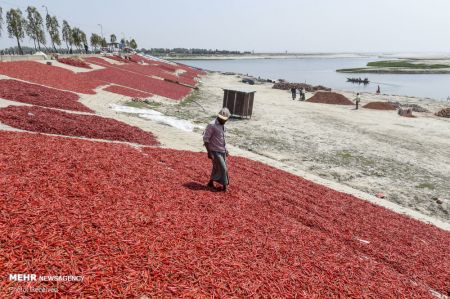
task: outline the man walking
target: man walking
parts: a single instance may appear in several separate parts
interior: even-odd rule
[[[305,101],[305,94],[302,86],[301,88],[300,86],[299,91],[299,101]]]
[[[359,109],[359,105],[361,98],[360,100],[360,95],[358,92],[357,95],[354,101],[355,101],[356,106],[355,110],[358,110]]]
[[[295,100],[296,96],[296,88],[293,87],[291,88],[292,100]]]
[[[228,152],[226,148],[225,135],[225,124],[230,116],[230,111],[226,108],[222,108],[218,114],[216,119],[209,123],[204,133],[203,140],[208,154],[208,158],[212,160],[213,165],[210,180],[207,186],[214,189],[214,182],[218,182],[223,186],[222,191],[226,192],[229,183],[228,172],[226,161],[226,157],[228,156]]]

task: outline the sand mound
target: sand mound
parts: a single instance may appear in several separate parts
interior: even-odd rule
[[[450,118],[450,108],[445,108],[435,113],[435,115],[441,117]]]
[[[330,104],[341,105],[353,105],[353,103],[347,98],[344,95],[333,92],[317,92],[314,96],[307,100],[307,102],[318,103]]]
[[[396,110],[396,107],[390,103],[386,102],[371,102],[363,106],[363,108],[381,110]]]

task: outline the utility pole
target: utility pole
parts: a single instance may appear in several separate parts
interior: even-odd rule
[[[100,26],[102,39],[104,39],[103,33],[103,29],[102,24],[98,24],[99,28]]]

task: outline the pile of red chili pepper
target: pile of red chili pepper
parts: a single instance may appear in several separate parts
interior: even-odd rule
[[[213,192],[205,187],[211,165],[205,154],[156,148],[137,149],[121,144],[104,143],[16,132],[0,132],[0,232],[0,277],[7,277],[11,273],[34,273],[39,275],[83,275],[83,282],[29,282],[24,285],[36,287],[58,287],[58,297],[103,298],[209,298],[214,297],[250,298],[434,298],[431,289],[445,295],[450,288],[450,233],[408,218],[348,195],[340,193],[254,161],[233,157],[229,159],[231,185],[229,193]],[[25,284],[2,278],[0,282],[0,297],[15,296],[14,289]]]
[[[152,134],[137,127],[131,126],[116,120],[93,115],[74,114],[61,111],[32,106],[10,106],[0,110],[0,121],[5,124],[15,128],[29,131],[52,134],[92,138],[136,143],[146,145],[158,145],[158,143]]]
[[[84,61],[80,59],[66,58],[58,58],[58,62],[60,62],[69,65],[82,68],[91,69],[90,65],[85,62]]]
[[[343,95],[335,92],[320,91],[315,93],[312,97],[307,100],[306,101],[306,102],[317,103],[329,104],[338,105],[353,105],[352,101]]]
[[[94,89],[103,84],[103,83],[92,78],[86,78],[69,70],[32,61],[17,61],[15,62],[0,62],[0,74],[2,74],[10,77],[59,89],[72,91],[75,92],[87,94],[95,94]]]
[[[104,90],[114,93],[118,94],[135,98],[135,97],[140,98],[145,98],[150,97],[153,95],[149,93],[142,92],[138,90],[125,87],[116,85],[105,87]]]
[[[41,106],[83,112],[94,112],[82,104],[78,101],[79,97],[77,94],[50,88],[43,86],[15,80],[0,80],[0,97],[4,99]]]
[[[396,110],[397,108],[392,104],[388,102],[370,102],[363,106],[363,108],[379,110]]]

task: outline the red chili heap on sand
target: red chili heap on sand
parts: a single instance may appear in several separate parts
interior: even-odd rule
[[[353,103],[347,98],[344,95],[333,92],[316,92],[312,97],[305,101],[308,101],[306,102],[319,103],[329,104],[342,105],[353,105]]]
[[[91,67],[85,62],[80,59],[66,58],[58,58],[58,62],[60,62],[69,65],[77,67],[91,69]]]
[[[79,95],[73,93],[49,88],[42,86],[15,80],[0,80],[0,97],[8,100],[31,104],[36,105],[53,108],[84,112],[94,112],[79,102],[78,103]]]
[[[396,107],[390,103],[386,102],[371,102],[363,106],[363,108],[379,110],[396,110]]]
[[[83,282],[29,282],[28,287],[58,287],[58,296],[88,298],[182,298],[251,298],[434,298],[430,289],[446,295],[450,287],[450,234],[434,227],[275,169],[243,158],[231,157],[229,161],[232,186],[228,194],[209,191],[204,185],[211,164],[204,154],[155,148],[140,150],[125,145],[95,142],[13,132],[0,132],[0,166],[2,173],[0,181],[0,254],[1,260],[0,277],[7,277],[11,273],[35,273],[39,275],[83,275]],[[34,296],[30,293],[13,293],[23,283],[0,279],[0,297]]]
[[[152,133],[146,132],[139,128],[128,125],[116,120],[92,115],[85,115],[73,114],[60,111],[37,107],[19,106],[10,106],[0,110],[0,121],[7,125],[24,130],[36,132],[54,134],[101,139],[131,142],[146,145],[157,145],[158,143]]]
[[[103,83],[91,78],[87,79],[80,76],[69,70],[58,67],[46,65],[38,62],[28,61],[18,61],[16,62],[0,62],[0,74],[6,75],[10,77],[32,82],[54,88],[87,94],[95,94],[94,89]]]

